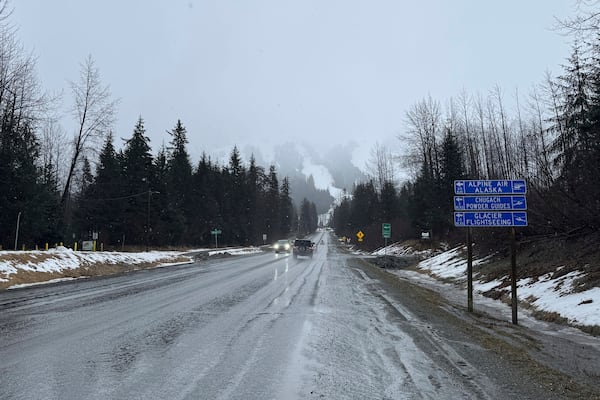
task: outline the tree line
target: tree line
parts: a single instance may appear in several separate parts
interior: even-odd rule
[[[255,245],[289,235],[298,230],[297,213],[290,197],[289,182],[286,176],[280,181],[274,165],[267,170],[256,164],[253,157],[245,167],[236,146],[232,151],[227,165],[220,166],[204,154],[196,166],[192,166],[186,147],[187,141],[186,130],[180,120],[170,132],[171,139],[168,146],[163,146],[156,157],[152,156],[149,139],[145,134],[144,123],[140,117],[134,129],[132,137],[126,141],[123,149],[116,153],[110,135],[100,153],[96,176],[90,176],[84,163],[84,181],[74,199],[73,226],[79,228],[78,236],[84,237],[92,231],[97,231],[102,242],[114,245],[124,243],[158,245],[207,244],[214,240],[211,231],[220,230],[219,242],[226,244]]]
[[[117,150],[111,128],[118,102],[111,97],[109,86],[102,84],[99,72],[91,56],[81,64],[79,78],[70,84],[73,97],[72,110],[77,127],[71,137],[63,131],[56,116],[60,97],[44,92],[35,74],[35,59],[25,52],[8,20],[10,13],[6,0],[0,0],[0,245],[4,248],[74,242],[96,238],[107,247],[205,245],[213,242],[212,230],[220,230],[219,243],[235,245],[257,245],[296,233],[307,236],[317,227],[316,206],[306,198],[297,210],[291,199],[290,183],[287,177],[280,178],[274,165],[267,168],[257,165],[253,157],[245,164],[235,146],[226,165],[220,165],[205,154],[194,166],[186,149],[188,132],[180,120],[169,133],[170,142],[153,155],[142,117],[137,120],[130,138]]]
[[[594,10],[583,16],[562,22],[574,38],[570,55],[558,76],[545,75],[543,82],[533,87],[526,97],[515,91],[509,108],[503,90],[496,86],[486,95],[463,93],[442,103],[430,97],[417,102],[406,112],[406,131],[400,137],[403,167],[411,171],[413,177],[398,187],[394,179],[395,159],[389,150],[377,147],[373,153],[371,182],[356,184],[351,195],[342,198],[335,210],[332,224],[339,233],[353,237],[357,230],[372,229],[380,241],[380,222],[393,222],[397,238],[418,237],[422,231],[430,231],[438,238],[446,238],[457,231],[453,225],[453,181],[457,179],[507,179],[526,178],[528,187],[527,193],[529,226],[521,231],[524,235],[571,235],[598,231],[600,227],[600,66],[600,16]]]

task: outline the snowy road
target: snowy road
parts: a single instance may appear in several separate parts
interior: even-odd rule
[[[313,259],[294,260],[291,256],[268,254],[208,261],[196,264],[142,271],[121,276],[0,292],[0,399],[346,399],[569,398],[575,393],[590,397],[575,384],[567,391],[551,384],[558,379],[543,370],[530,372],[532,363],[516,363],[509,347],[499,350],[485,335],[467,327],[431,293],[405,284],[397,287],[383,281],[360,261],[340,252],[326,234]]]

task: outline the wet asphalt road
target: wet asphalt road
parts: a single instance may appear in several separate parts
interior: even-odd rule
[[[120,276],[11,291],[0,294],[0,399],[87,399],[266,398],[276,392],[277,372],[283,369],[301,331],[305,304],[310,304],[311,288],[304,288],[306,277],[316,273],[318,263],[270,253],[263,255],[213,261],[207,263],[147,270]]]
[[[570,398],[578,393],[593,399],[593,392],[581,392],[577,385],[551,387],[554,381],[565,377],[551,374],[532,360],[521,361],[519,346],[507,345],[494,334],[472,326],[458,309],[442,304],[439,296],[406,282],[392,283],[376,269],[337,250],[332,239],[324,235],[325,244],[319,246],[313,259],[294,260],[291,256],[267,253],[136,272],[120,276],[92,279],[0,292],[0,399],[292,399],[315,398],[339,399]]]

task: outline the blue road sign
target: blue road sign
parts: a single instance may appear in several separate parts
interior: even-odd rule
[[[454,209],[457,211],[475,211],[479,210],[484,211],[491,210],[495,210],[499,211],[504,210],[526,210],[527,208],[526,197],[520,195],[498,196],[484,196],[454,196]]]
[[[454,190],[457,195],[469,194],[476,195],[492,195],[494,194],[499,195],[520,194],[524,195],[526,192],[526,182],[523,178],[516,180],[458,180],[454,181]]]
[[[504,211],[502,212],[454,212],[454,218],[455,226],[460,227],[520,227],[527,226],[527,213],[522,211]]]

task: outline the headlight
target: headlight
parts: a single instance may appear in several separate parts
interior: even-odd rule
[[[277,249],[279,248],[279,244],[275,244],[274,248]]]

